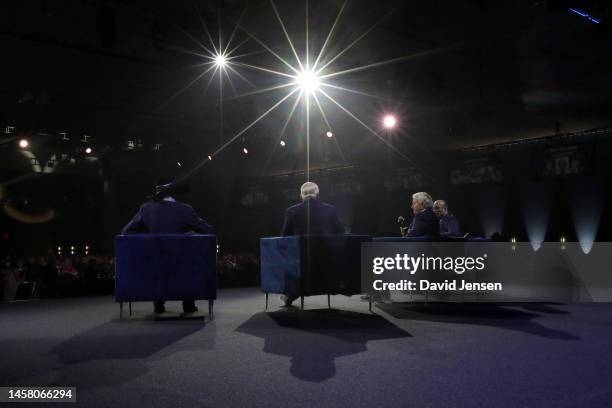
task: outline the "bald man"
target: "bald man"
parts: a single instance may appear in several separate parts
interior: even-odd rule
[[[459,221],[449,210],[446,201],[442,200],[436,200],[433,205],[433,211],[438,219],[439,221],[440,237],[458,237],[462,236],[462,233]]]

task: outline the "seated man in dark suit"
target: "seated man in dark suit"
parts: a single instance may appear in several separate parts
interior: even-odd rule
[[[460,237],[462,233],[459,221],[449,210],[447,204],[444,200],[436,200],[433,206],[433,210],[436,216],[439,220],[439,226],[440,236],[445,237]]]
[[[321,235],[344,234],[345,230],[337,215],[336,207],[319,200],[319,189],[316,183],[310,182],[306,182],[301,186],[300,193],[302,199],[302,203],[289,207],[286,211],[282,231],[282,236],[295,235]],[[289,306],[296,298],[283,295],[281,298],[284,302],[285,306]]]
[[[187,204],[176,201],[173,196],[185,190],[184,186],[168,183],[156,186],[156,191],[152,200],[145,203],[134,217],[122,230],[122,234],[138,233],[153,234],[177,234],[194,233],[209,234],[213,233],[212,227],[198,216],[193,208]],[[193,313],[198,310],[194,300],[183,300],[183,309],[185,313]],[[160,314],[165,312],[164,301],[154,301],[155,312]]]
[[[439,225],[438,220],[432,209],[433,205],[433,201],[430,195],[424,192],[418,192],[413,194],[411,208],[414,216],[409,227],[400,227],[401,234],[405,237],[423,237],[434,238],[439,237]]]

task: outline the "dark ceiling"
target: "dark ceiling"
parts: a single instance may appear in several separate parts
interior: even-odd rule
[[[365,155],[389,148],[371,133],[371,129],[410,159],[435,151],[542,136],[611,125],[612,110],[612,61],[609,7],[605,1],[365,1],[322,0],[318,1],[277,1],[277,9],[300,57],[306,48],[306,13],[308,9],[309,51],[314,59],[341,9],[341,15],[322,56],[324,62],[356,42],[323,72],[330,73],[390,60],[394,61],[328,79],[336,86],[350,88],[354,93],[326,87],[327,93],[359,119],[361,123],[319,93],[324,119],[313,102],[310,120],[312,164],[321,166],[358,161]],[[287,78],[244,65],[251,65],[282,72],[291,72],[270,50],[293,65],[297,63],[269,1],[121,1],[27,0],[2,3],[0,14],[0,46],[3,52],[0,86],[0,126],[15,126],[19,132],[38,135],[39,143],[54,146],[61,142],[59,132],[68,132],[78,144],[83,134],[90,135],[99,151],[120,151],[128,140],[186,154],[193,160],[204,157],[240,134],[221,154],[236,153],[245,146],[260,156],[253,164],[273,172],[289,167],[306,151],[304,107],[299,103],[283,137],[288,145],[279,153],[278,139],[293,104],[292,97],[246,131],[239,134],[293,88],[283,88],[267,92],[256,92],[287,82]],[[215,42],[237,46],[233,68],[222,81],[222,97],[218,76],[202,75],[209,60],[198,55],[212,48],[205,27]],[[384,112],[395,112],[401,120],[399,130],[381,133],[380,121]],[[0,155],[9,156],[8,145],[0,141]],[[596,22],[571,11],[571,7],[589,14]],[[331,127],[336,137],[329,140],[323,134]],[[5,134],[6,143],[17,134]]]

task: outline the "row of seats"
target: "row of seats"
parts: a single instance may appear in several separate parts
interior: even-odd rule
[[[129,302],[131,311],[131,302],[139,301],[195,299],[209,301],[209,314],[212,319],[217,286],[216,260],[217,244],[215,235],[166,235],[134,234],[117,236],[116,241],[116,268],[115,297],[120,306],[120,317],[123,315],[123,302]],[[361,259],[361,244],[365,242],[420,242],[433,240],[425,237],[373,237],[366,235],[334,235],[330,236],[295,236],[262,238],[260,243],[261,255],[261,289],[266,295],[266,309],[268,302],[268,293],[282,293],[301,298],[303,303],[303,296],[340,294],[349,296],[361,293],[360,263]],[[444,241],[466,241],[466,238],[451,238]]]

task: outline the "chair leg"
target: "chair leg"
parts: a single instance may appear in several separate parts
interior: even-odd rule
[[[327,297],[328,309],[331,309],[330,298],[330,294],[328,294]]]
[[[123,302],[119,302],[120,312],[119,318],[120,316],[120,321],[124,320],[123,319]]]
[[[210,300],[208,301],[209,307],[209,319],[212,320],[214,319],[214,300]]]
[[[132,316],[132,302],[128,302],[129,308],[129,316]]]
[[[304,296],[301,296],[300,299],[301,305],[300,309],[301,307],[301,310],[304,310]]]
[[[265,311],[269,310],[268,309],[268,303],[269,297],[269,293],[266,292],[265,295]]]

